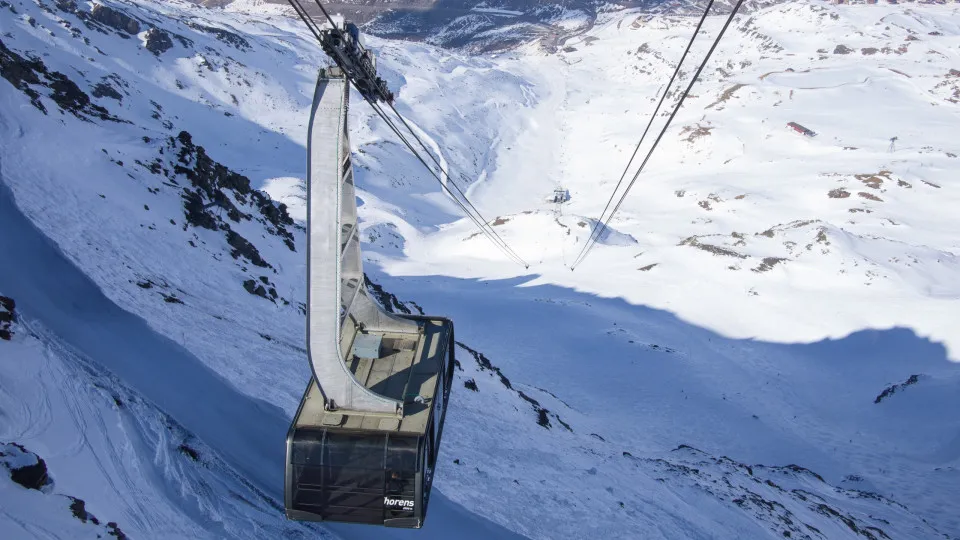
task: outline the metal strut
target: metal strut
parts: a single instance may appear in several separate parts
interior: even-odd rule
[[[315,378],[324,397],[325,409],[366,412],[403,416],[403,402],[377,394],[360,383],[351,371],[342,351],[349,351],[356,340],[370,332],[419,333],[421,328],[415,321],[400,318],[386,312],[370,297],[365,284],[357,227],[357,210],[348,129],[349,82],[340,68],[320,70],[311,112],[308,139],[307,187],[308,195],[308,295],[307,332],[308,353]]]

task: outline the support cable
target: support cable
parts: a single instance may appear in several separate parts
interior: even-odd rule
[[[697,37],[702,26],[715,0],[710,0],[707,5],[685,50],[664,90],[660,99],[647,124],[645,129],[630,158],[619,180],[599,217],[594,224],[591,233],[577,257],[574,261],[579,261],[582,256],[598,231],[606,213],[614,199],[628,172],[649,130],[673,84],[691,48]]]
[[[313,35],[319,41],[321,40],[320,29],[312,19],[300,2],[297,0],[288,0],[290,5],[294,9]]]
[[[320,9],[323,14],[327,19],[330,23],[333,28],[336,28],[336,24],[330,15],[319,0],[314,0],[314,1]]]
[[[529,264],[521,258],[511,249],[506,244],[494,231],[492,235],[482,224],[482,217],[477,211],[478,218],[457,198],[442,179],[440,175],[433,170],[425,160],[377,103],[367,100],[374,110],[395,134],[424,166],[438,182],[442,188],[457,204],[489,240],[509,257],[526,268],[529,268]],[[452,184],[456,187],[456,183],[450,182]],[[448,174],[443,170],[444,175]]]
[[[583,261],[606,230],[609,223],[621,206],[627,195],[660,142],[693,86],[718,45],[744,0],[738,0],[721,30],[693,77],[681,96],[673,111],[654,142],[637,171],[621,196],[617,204],[611,212],[596,238],[590,243],[584,247],[583,253],[574,263],[571,267],[571,271]]]
[[[433,155],[409,124],[389,101],[387,102],[392,111],[446,178],[460,196],[459,198],[451,191],[440,175],[436,173],[383,110],[376,101],[369,98],[357,87],[358,91],[397,136],[424,166],[438,181],[443,189],[457,204],[489,240],[510,258],[528,269],[529,265],[512,249],[506,243],[487,221],[445,169]],[[300,17],[317,40],[322,43],[322,31],[300,2],[300,0],[287,0]],[[335,21],[319,0],[314,0],[324,16],[329,22],[332,28],[337,29]],[[356,88],[358,84],[350,78],[346,77]],[[466,179],[461,173],[459,178]]]
[[[424,143],[412,128],[391,103],[388,104],[390,108],[416,140],[424,151],[436,165],[437,167],[449,181],[467,204],[477,215],[486,226],[486,227],[512,255],[522,261],[519,257],[505,242],[476,208],[466,195],[439,162],[437,158],[431,153]],[[460,174],[460,178],[466,180],[464,176]],[[524,261],[524,266],[529,267]]]

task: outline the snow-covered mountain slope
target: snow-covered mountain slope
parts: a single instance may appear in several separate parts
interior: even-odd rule
[[[798,1],[739,17],[601,243],[574,273],[568,269],[612,190],[696,21],[634,12],[611,14],[557,55],[532,45],[501,56],[461,56],[427,45],[370,39],[399,106],[498,231],[532,266],[514,266],[461,216],[416,161],[358,99],[351,110],[363,235],[372,287],[391,309],[450,315],[457,323],[459,370],[448,421],[425,537],[630,537],[957,538],[960,533],[960,384],[956,240],[958,88],[960,14],[955,6],[834,6]],[[209,11],[186,3],[0,0],[0,295],[0,339],[0,464],[1,536],[271,537],[381,537],[397,531],[287,523],[280,509],[283,436],[308,378],[304,343],[303,189],[306,122],[316,71],[327,60],[283,8],[249,2]],[[559,185],[572,193],[559,216],[545,198]],[[41,459],[51,483],[19,484]],[[812,139],[786,129],[794,121],[819,133]]]
[[[466,52],[487,52],[506,51],[525,44],[536,43],[552,52],[563,46],[566,41],[592,29],[600,16],[630,8],[658,14],[683,15],[700,14],[707,4],[707,0],[615,0],[498,0],[490,2],[483,0],[339,0],[323,3],[328,11],[340,13],[363,27],[364,31],[385,38],[421,41]],[[266,4],[287,5],[289,0],[194,0],[197,4],[238,9],[254,6],[259,10]],[[782,0],[746,0],[740,9],[744,13],[767,7]],[[323,19],[322,13],[310,1],[302,4],[310,15]],[[716,0],[715,5],[730,9],[736,2],[729,0]]]

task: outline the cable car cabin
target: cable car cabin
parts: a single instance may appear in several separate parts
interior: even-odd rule
[[[419,335],[358,332],[344,357],[350,358],[349,369],[364,386],[380,395],[403,401],[403,417],[341,410],[325,410],[323,397],[315,379],[311,379],[286,439],[285,507],[287,518],[300,520],[350,522],[419,529],[424,523],[453,375],[454,357],[453,323],[443,318],[407,317],[417,322]]]
[[[307,182],[308,214],[307,241],[307,354],[313,374],[286,437],[285,508],[289,519],[377,524],[410,528],[422,527],[426,514],[455,364],[453,323],[445,318],[428,316],[401,316],[385,310],[367,290],[361,251],[348,123],[350,81],[346,72],[338,67],[320,70],[309,123]]]

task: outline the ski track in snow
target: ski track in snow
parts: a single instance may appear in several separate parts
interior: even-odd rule
[[[365,538],[783,537],[860,538],[874,526],[893,538],[956,538],[960,527],[960,405],[958,247],[956,243],[958,86],[960,31],[957,6],[833,6],[811,1],[784,3],[738,18],[612,225],[610,233],[575,273],[568,269],[614,185],[695,22],[683,17],[614,13],[562,53],[546,54],[533,43],[496,56],[463,56],[424,44],[368,39],[414,130],[452,173],[475,179],[466,192],[511,247],[533,264],[528,272],[514,265],[458,214],[431,177],[357,98],[350,116],[367,273],[406,306],[454,318],[462,348],[427,525],[421,532],[287,522],[281,510],[284,435],[308,377],[300,302],[305,294],[302,252],[289,250],[269,223],[216,215],[255,246],[268,268],[234,253],[223,232],[184,223],[184,175],[151,172],[150,163],[176,164],[168,139],[186,129],[207,154],[289,205],[291,217],[305,216],[302,184],[307,113],[322,52],[282,7],[247,0],[213,11],[177,1],[103,2],[140,18],[141,34],[124,39],[119,30],[91,25],[45,0],[3,0],[4,47],[35,55],[128,124],[82,120],[61,110],[39,85],[44,114],[6,80],[0,81],[0,291],[16,300],[19,317],[12,342],[0,341],[0,442],[18,442],[45,459],[54,481],[53,494],[28,491],[0,477],[0,536],[94,537],[98,530],[71,517],[65,495],[80,497],[101,521],[115,521],[130,537]],[[170,32],[172,47],[156,56],[142,48],[148,23]],[[559,217],[545,199],[559,184],[572,192]],[[247,294],[247,279],[277,290],[277,300]],[[820,133],[809,140],[784,128],[792,120]],[[121,98],[94,95],[96,84],[110,84]],[[300,250],[304,231],[291,226],[292,243]],[[231,203],[250,213],[236,192],[226,192]],[[575,11],[557,16],[581,25]]]

